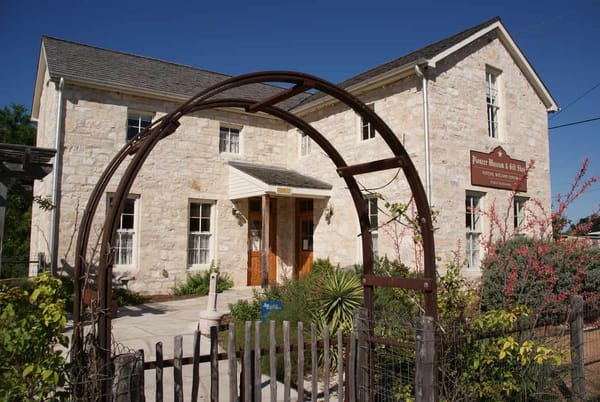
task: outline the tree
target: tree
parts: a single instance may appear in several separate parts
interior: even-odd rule
[[[591,215],[586,217],[581,218],[576,224],[572,224],[569,229],[569,234],[576,235],[584,235],[590,232],[596,232],[600,231],[600,215],[596,214]]]
[[[25,106],[12,104],[10,108],[5,106],[4,108],[0,109],[0,143],[6,143],[30,145],[31,146],[35,145],[36,126],[30,119],[30,117]]]
[[[13,181],[8,185],[5,218],[4,238],[2,252],[2,261],[21,260],[29,257],[29,247],[31,216],[32,194],[31,186],[32,182]],[[35,143],[36,125],[30,120],[30,116],[24,106],[12,104],[11,106],[0,109],[0,143],[8,143],[21,144],[33,146]],[[27,275],[27,263],[17,264],[3,264],[2,271],[2,277],[13,277]]]

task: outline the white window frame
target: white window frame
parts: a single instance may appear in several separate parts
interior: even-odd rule
[[[241,134],[241,127],[234,126],[225,124],[221,124],[219,130],[219,153],[240,154]]]
[[[137,251],[138,228],[139,214],[139,196],[130,194],[127,198],[125,208],[119,219],[119,224],[116,235],[115,244],[113,248],[114,256],[114,263],[116,268],[132,268],[136,265]],[[125,217],[131,214],[133,221],[131,227],[124,228]],[[114,195],[108,194],[107,213],[110,208]],[[129,213],[128,208],[131,204],[133,207],[133,213]],[[122,244],[125,240],[125,245]]]
[[[190,200],[188,204],[188,233],[187,262],[189,267],[200,266],[205,266],[211,263],[214,258],[214,241],[216,224],[215,219],[215,202],[210,200]],[[199,215],[192,215],[192,205],[199,205]],[[207,214],[205,208],[209,208]],[[192,221],[198,219],[198,223]]]
[[[360,137],[360,141],[368,141],[375,138],[376,132],[374,128],[371,123],[367,121],[360,115],[360,127],[359,133]],[[371,103],[366,105],[373,111],[375,110],[374,103]]]
[[[373,254],[376,258],[379,255],[378,250],[378,238],[379,218],[378,197],[374,196],[366,197],[368,215],[370,226],[370,230],[372,238],[373,248]]]
[[[309,135],[301,131],[300,132],[300,155],[302,156],[306,156],[310,154],[311,153],[312,145],[312,140]]]
[[[526,197],[521,197],[515,196],[513,199],[513,227],[516,233],[522,232],[522,227],[524,220],[524,216],[525,204],[529,199]]]
[[[483,230],[483,219],[481,211],[484,194],[481,193],[467,192],[465,199],[465,217],[466,239],[465,250],[467,265],[468,269],[479,269],[482,257],[481,250],[481,237]]]
[[[152,124],[154,117],[154,113],[140,111],[134,110],[128,110],[127,117],[126,142],[130,140],[141,131],[145,128]],[[130,129],[133,131],[130,133]]]
[[[486,104],[487,118],[488,136],[491,138],[498,139],[499,137],[500,123],[499,125],[500,113],[499,88],[500,71],[487,66],[486,71]]]

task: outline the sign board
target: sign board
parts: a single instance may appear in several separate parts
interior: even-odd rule
[[[269,314],[274,311],[280,311],[283,309],[283,305],[281,301],[262,301],[261,304],[261,320],[263,323],[267,321],[268,317]]]
[[[513,159],[504,151],[502,147],[498,146],[492,152],[487,153],[470,150],[471,184],[474,185],[499,189],[514,190],[521,192],[527,192],[527,167],[524,161]]]

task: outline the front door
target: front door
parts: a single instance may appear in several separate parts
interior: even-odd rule
[[[249,201],[248,226],[248,270],[247,281],[249,286],[257,286],[261,285],[261,270],[262,229],[262,202],[260,198],[251,198]],[[276,199],[270,199],[270,203],[269,235],[270,239],[269,244],[269,261],[268,280],[269,284],[276,284]]]
[[[310,272],[313,260],[313,244],[314,222],[313,216],[314,214],[313,199],[299,199],[297,202],[297,235],[296,233],[297,243],[296,247],[297,253],[297,264],[294,277],[299,278]]]

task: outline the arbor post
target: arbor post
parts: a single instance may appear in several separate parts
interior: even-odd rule
[[[436,400],[435,350],[434,321],[433,317],[424,316],[419,318],[417,325],[416,335],[415,390],[415,398],[416,402],[435,402]]]

